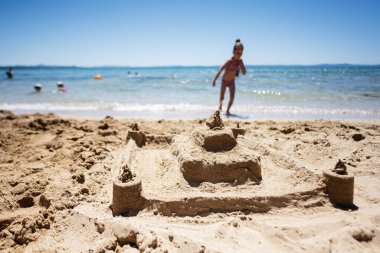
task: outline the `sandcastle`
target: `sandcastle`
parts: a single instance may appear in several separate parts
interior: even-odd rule
[[[213,183],[235,181],[242,182],[248,179],[255,180],[261,180],[261,170],[260,157],[243,145],[239,144],[237,140],[238,134],[234,134],[233,130],[224,126],[218,110],[207,120],[205,125],[195,129],[191,136],[183,135],[179,135],[174,138],[171,148],[173,154],[175,155],[179,162],[181,170],[185,179],[189,181],[200,182],[208,181]]]
[[[120,152],[112,170],[113,185],[112,210],[114,215],[135,215],[141,211],[170,216],[175,215],[185,216],[207,214],[211,212],[229,212],[233,211],[254,212],[266,212],[274,208],[280,208],[291,206],[311,207],[320,205],[322,200],[327,199],[326,187],[331,198],[334,194],[332,189],[323,177],[304,167],[291,158],[282,154],[269,146],[265,147],[247,136],[244,129],[239,126],[224,125],[218,110],[205,123],[196,128],[189,134],[182,133],[177,135],[157,136],[145,135],[137,125],[132,125],[127,135],[127,142]],[[153,140],[171,140],[170,145],[155,146],[150,144]],[[265,163],[261,160],[265,157]]]

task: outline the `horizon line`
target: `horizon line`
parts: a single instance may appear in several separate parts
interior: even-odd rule
[[[61,65],[37,64],[29,65],[15,64],[13,65],[0,65],[0,68],[31,68],[36,67],[59,68],[171,68],[175,67],[179,68],[196,67],[218,67],[222,65],[149,65],[143,66],[121,65],[95,65],[91,66],[81,65]],[[253,66],[264,67],[268,66],[269,67],[273,66],[300,67],[326,66],[371,66],[375,67],[380,66],[380,63],[376,64],[366,64],[344,63],[321,63],[317,64],[246,64],[246,66],[253,67]]]

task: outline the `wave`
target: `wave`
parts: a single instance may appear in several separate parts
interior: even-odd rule
[[[94,112],[99,111],[132,112],[185,112],[202,113],[214,111],[218,107],[209,105],[183,103],[173,104],[149,104],[129,103],[131,104],[114,102],[110,103],[105,102],[87,103],[84,102],[80,103],[0,103],[0,108],[5,110],[31,112],[37,112],[50,111],[48,112],[81,111],[83,112],[88,111]],[[325,108],[300,106],[260,105],[236,104],[233,108],[234,113],[257,114],[282,114],[286,115],[291,114],[295,115],[299,114],[318,115],[356,115],[380,117],[380,109],[361,109],[339,108]]]

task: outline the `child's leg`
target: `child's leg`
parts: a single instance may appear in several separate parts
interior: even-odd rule
[[[219,110],[222,111],[223,102],[226,89],[226,85],[225,85],[224,81],[222,81],[220,95],[220,99]]]
[[[225,113],[230,114],[230,109],[234,101],[235,91],[235,85],[234,83],[229,86],[230,96],[229,103],[227,108],[227,112]]]

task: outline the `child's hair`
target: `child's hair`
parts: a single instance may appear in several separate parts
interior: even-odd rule
[[[237,47],[241,47],[243,50],[244,48],[243,44],[242,44],[240,39],[236,39],[235,44],[233,48],[233,54],[237,48]],[[236,72],[236,76],[238,77],[239,73],[239,68]]]
[[[242,44],[240,39],[236,39],[235,44],[233,50],[234,53],[235,51],[237,48],[237,47],[241,47],[243,50],[244,48],[243,44]]]

